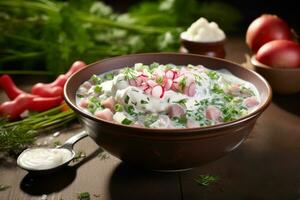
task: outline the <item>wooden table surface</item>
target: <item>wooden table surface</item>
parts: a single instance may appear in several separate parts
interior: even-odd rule
[[[90,138],[86,138],[76,144],[74,149],[86,151],[87,157],[56,173],[46,176],[34,176],[17,167],[15,160],[0,156],[0,183],[11,186],[6,190],[0,192],[0,200],[42,199],[42,195],[47,195],[47,200],[68,200],[77,199],[77,193],[84,192],[90,192],[91,199],[100,200],[124,200],[149,199],[153,200],[184,199],[190,200],[209,199],[241,199],[246,200],[275,199],[300,200],[300,94],[288,96],[282,96],[274,95],[272,104],[262,115],[258,120],[252,132],[248,138],[237,150],[218,160],[188,171],[173,173],[163,173],[144,171],[130,167],[118,159],[102,151]],[[245,61],[245,54],[248,50],[242,39],[228,39],[226,50],[228,59],[241,63]],[[194,180],[197,176],[206,174],[214,175],[219,177],[219,181],[207,187],[199,186]],[[80,131],[80,126],[74,125],[61,133],[55,140],[63,141]],[[52,144],[51,135],[44,135],[39,138],[40,143],[46,141]],[[23,77],[20,82],[25,82],[24,87],[29,87],[34,82]]]

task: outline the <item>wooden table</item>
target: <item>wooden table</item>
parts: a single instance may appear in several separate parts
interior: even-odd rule
[[[247,139],[237,150],[218,160],[189,171],[173,173],[162,173],[145,171],[128,167],[118,159],[106,153],[102,153],[98,146],[89,138],[84,139],[74,146],[76,150],[83,150],[87,153],[87,157],[67,168],[54,174],[40,177],[33,176],[16,166],[15,160],[8,161],[0,156],[0,184],[11,185],[10,189],[0,192],[0,200],[41,199],[43,194],[47,194],[47,199],[54,200],[65,199],[63,200],[76,199],[79,192],[90,192],[91,199],[112,200],[133,200],[137,199],[166,200],[186,199],[190,200],[209,199],[241,199],[246,200],[273,199],[284,199],[295,200],[300,199],[300,94],[288,96],[274,96],[272,104],[258,120],[254,129]],[[242,39],[229,39],[227,47],[227,58],[240,63],[245,61],[244,55],[248,50]],[[198,175],[208,174],[218,176],[220,181],[207,187],[197,185],[195,179]],[[70,130],[63,130],[61,135],[57,139],[62,142],[67,138],[81,130],[74,127]],[[50,135],[44,135],[38,140],[42,142],[49,140]],[[26,80],[26,85],[30,86],[30,81]]]

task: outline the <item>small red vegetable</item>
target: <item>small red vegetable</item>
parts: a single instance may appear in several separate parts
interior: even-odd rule
[[[28,110],[29,106],[33,103],[33,99],[34,97],[29,95],[23,94],[21,94],[14,99],[15,100],[5,102],[0,105],[0,115],[8,118],[12,120],[18,118],[24,111]]]
[[[282,40],[280,39],[289,40],[294,40],[294,37],[291,30],[287,24],[287,23],[277,16],[276,15],[264,14],[253,21],[249,26],[246,35],[246,42],[250,48],[254,53],[257,52],[260,47],[266,43],[273,40]]]
[[[262,46],[259,50],[256,55],[256,59],[260,62],[269,66],[279,68],[293,68],[300,67],[300,45],[294,42],[285,40],[276,40],[267,43]]]
[[[21,94],[28,94],[17,87],[12,79],[9,75],[4,75],[0,77],[0,88],[2,88],[5,92],[10,100],[13,100]]]
[[[39,83],[35,84],[32,88],[31,93],[37,95],[44,97],[49,97],[62,96],[63,92],[63,88],[66,81],[71,75],[81,69],[86,65],[84,62],[80,61],[75,61],[67,73],[62,75],[59,75],[55,81],[51,83],[46,84],[44,83]]]
[[[50,109],[57,106],[61,104],[62,100],[62,97],[60,96],[56,96],[58,97],[34,97],[32,102],[33,103],[28,106],[28,110],[30,110],[40,112]]]

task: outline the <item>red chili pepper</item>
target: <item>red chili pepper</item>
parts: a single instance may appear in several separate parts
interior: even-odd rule
[[[28,94],[17,87],[12,79],[9,75],[4,75],[0,77],[0,86],[5,92],[10,100],[13,100],[21,94]]]
[[[42,83],[35,84],[32,88],[31,93],[37,95],[44,97],[51,97],[58,96],[62,96],[63,92],[63,88],[66,81],[72,74],[76,72],[82,68],[86,65],[84,62],[80,61],[75,61],[67,73],[62,75],[59,75],[55,81],[51,83],[46,84]]]
[[[28,107],[29,110],[35,111],[39,112],[47,110],[57,106],[62,102],[62,97],[60,96],[56,96],[58,97],[34,97],[32,102]]]
[[[19,117],[20,115],[21,114],[28,109],[28,108],[33,102],[34,97],[30,95],[22,94],[21,94],[14,99],[15,100],[5,102],[0,105],[0,115],[6,117],[10,119],[15,119]]]

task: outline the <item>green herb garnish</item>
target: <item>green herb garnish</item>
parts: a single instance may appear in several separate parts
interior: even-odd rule
[[[112,80],[114,78],[114,74],[112,73],[106,73],[104,76],[106,80]]]
[[[73,162],[77,162],[83,158],[87,157],[86,156],[86,154],[83,150],[79,150],[78,153],[77,151],[72,161]]]
[[[205,186],[208,186],[213,183],[215,183],[220,179],[216,176],[206,175],[201,175],[199,176],[194,180],[200,185],[203,186],[207,187]]]
[[[124,75],[126,80],[135,79],[137,77],[137,73],[136,73],[135,69],[128,67],[125,68],[121,71]]]
[[[185,126],[187,122],[187,120],[186,116],[182,116],[180,117],[173,117],[172,120],[177,123],[182,125]]]
[[[155,81],[156,81],[157,84],[161,85],[163,83],[164,79],[164,77],[160,76],[158,77],[157,77]]]
[[[224,92],[224,91],[218,84],[214,84],[212,89],[211,89],[214,93],[219,94],[223,94]]]
[[[128,106],[127,107],[127,111],[130,115],[134,116],[138,114],[136,113],[135,110],[134,106],[130,105]]]
[[[124,100],[125,103],[128,104],[130,98],[127,94]]]
[[[102,87],[100,85],[96,85],[94,88],[94,92],[97,93],[101,93],[102,91]]]
[[[125,125],[129,125],[132,124],[132,121],[127,118],[124,118],[121,123]]]
[[[115,103],[114,110],[117,112],[122,112],[124,109],[122,105],[117,103],[116,105]]]
[[[98,85],[101,84],[102,81],[100,77],[96,75],[94,75],[91,77],[91,81],[94,85]]]
[[[61,142],[58,140],[54,141],[53,142],[53,147],[56,147],[61,146]]]
[[[181,105],[185,105],[187,101],[187,98],[183,98],[185,99],[182,99],[178,101],[174,101],[171,103],[176,103]]]
[[[210,70],[205,73],[213,80],[216,80],[220,77],[218,73],[215,71]]]
[[[0,191],[4,191],[8,189],[9,188],[11,187],[8,185],[6,185],[0,184]]]
[[[77,94],[75,95],[79,98],[83,98],[85,96],[81,94]]]
[[[186,85],[187,77],[185,77],[181,78],[181,80],[179,82],[179,88],[181,92],[183,92],[185,87],[186,87]]]
[[[141,100],[140,103],[143,104],[148,104],[150,102],[143,100]]]
[[[90,200],[90,196],[89,192],[80,192],[82,193],[78,193],[77,196],[77,200]]]
[[[148,127],[152,124],[158,120],[159,116],[154,114],[150,114],[146,116],[144,120],[144,126],[147,127]]]

